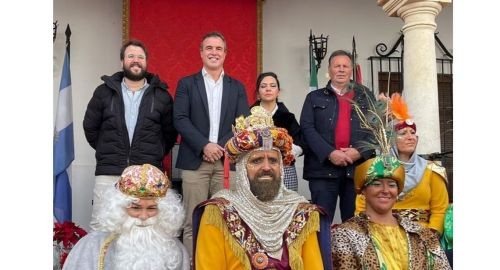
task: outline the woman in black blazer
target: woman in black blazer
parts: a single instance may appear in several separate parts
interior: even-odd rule
[[[282,102],[278,102],[278,98],[280,90],[280,86],[278,78],[276,74],[272,72],[266,72],[260,74],[257,79],[256,86],[256,93],[258,100],[250,107],[260,106],[270,113],[271,113],[275,126],[287,129],[288,133],[293,137],[293,152],[296,157],[302,155],[305,144],[302,139],[300,127],[293,113],[290,112]],[[284,185],[289,189],[296,191],[298,191],[298,180],[294,162],[289,166],[284,166]]]

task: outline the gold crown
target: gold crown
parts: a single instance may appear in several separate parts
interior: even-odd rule
[[[275,127],[271,115],[260,106],[256,106],[251,109],[251,114],[247,117],[241,116],[236,119],[233,128],[234,136],[225,144],[225,151],[229,159],[232,163],[236,163],[239,157],[243,154],[259,148],[269,150],[274,147],[278,149],[281,153],[284,165],[290,165],[294,159],[292,148],[293,138],[288,134],[287,129]]]
[[[142,165],[133,165],[126,168],[123,172],[117,184],[120,191],[125,194],[137,198],[153,198],[164,197],[170,185],[170,182],[167,176],[160,170],[154,166],[149,164]]]

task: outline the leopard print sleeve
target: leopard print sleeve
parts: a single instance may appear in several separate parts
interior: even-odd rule
[[[356,239],[351,229],[347,228],[344,226],[336,226],[332,228],[331,238],[332,248],[332,260],[334,269],[362,269],[361,261],[361,257],[359,253],[358,247],[356,245]]]

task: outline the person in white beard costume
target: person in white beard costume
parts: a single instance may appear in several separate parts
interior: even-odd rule
[[[104,196],[103,208],[97,213],[97,220],[101,226],[99,230],[90,233],[78,241],[69,254],[62,270],[113,269],[120,270],[137,269],[144,270],[181,269],[179,270],[190,269],[189,257],[186,249],[178,239],[181,227],[184,221],[185,215],[179,195],[169,187],[170,183],[167,177],[157,168],[149,164],[128,166],[116,184],[105,191]]]

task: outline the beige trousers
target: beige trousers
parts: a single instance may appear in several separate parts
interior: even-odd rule
[[[183,239],[183,243],[186,247],[191,258],[193,257],[192,217],[193,211],[198,204],[208,199],[217,192],[223,188],[223,159],[221,159],[212,164],[208,162],[203,161],[197,170],[181,170],[182,183],[183,203],[186,214],[186,219],[184,224]],[[230,171],[230,186],[232,187],[235,183],[234,179],[235,175],[235,171]]]

